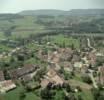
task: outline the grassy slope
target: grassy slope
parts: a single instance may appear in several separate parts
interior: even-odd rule
[[[23,89],[23,87],[19,87],[11,91],[4,95],[5,100],[19,100],[19,95],[20,93]],[[26,93],[26,98],[23,100],[40,100],[40,98],[36,96],[36,95],[31,92],[30,93]]]
[[[76,98],[77,98],[79,94],[81,96],[83,100],[94,100],[94,98],[91,92],[92,91],[86,90],[81,91],[83,92],[75,93]]]

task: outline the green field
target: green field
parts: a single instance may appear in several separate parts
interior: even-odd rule
[[[90,90],[84,90],[81,92],[75,93],[76,98],[80,95],[82,98],[82,100],[94,100],[94,98]]]
[[[0,52],[6,52],[12,50],[12,48],[2,44],[0,44]]]
[[[53,36],[52,38],[52,42],[59,45],[60,46],[66,45],[64,46],[67,47],[71,47],[73,44],[74,48],[79,49],[80,47],[80,43],[79,39],[77,39],[70,37],[66,37],[63,35],[56,35],[58,36]]]
[[[19,99],[21,91],[25,90],[22,88],[24,87],[17,87],[17,88],[5,94],[4,94],[3,98],[5,99],[3,100],[20,100],[20,97]],[[39,100],[41,99],[34,94],[36,93],[28,92],[30,93],[25,93],[26,96],[24,100]]]
[[[5,37],[3,32],[0,32],[0,39],[7,38]]]

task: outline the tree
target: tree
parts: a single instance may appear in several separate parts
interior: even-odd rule
[[[50,90],[48,88],[44,88],[46,89],[41,90],[41,98],[44,100],[53,100],[53,97],[54,93]]]
[[[34,78],[35,81],[40,81],[40,78],[42,78],[46,71],[46,67],[43,67],[45,68],[40,68],[42,69],[38,70]]]
[[[65,95],[64,91],[57,91],[56,95],[54,96],[54,100],[65,100],[66,95]]]
[[[10,76],[7,69],[4,69],[4,72],[3,70],[5,78],[6,80],[10,79]]]
[[[64,86],[67,92],[71,92],[71,88],[69,84],[65,83],[67,84],[64,84]]]
[[[102,59],[99,57],[97,57],[96,64],[96,66],[102,66],[104,62],[104,57],[102,57]]]
[[[82,76],[82,80],[87,83],[90,84],[92,84],[92,81],[90,77],[85,75],[86,76]]]
[[[74,97],[76,96],[72,93],[70,93],[69,98],[69,100],[78,100]]]
[[[19,61],[24,61],[25,59],[24,55],[23,54],[19,54],[17,57]]]
[[[78,100],[83,100],[81,96],[82,95],[78,95]]]
[[[97,99],[98,100],[104,100],[104,95],[100,95]]]
[[[92,89],[92,92],[94,96],[95,100],[104,100],[104,90],[97,89],[93,88],[95,89]]]
[[[12,34],[11,30],[7,29],[9,30],[4,31],[4,35],[8,37],[9,36],[11,36],[11,32]]]

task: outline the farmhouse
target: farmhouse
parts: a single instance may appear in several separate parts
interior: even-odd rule
[[[7,80],[0,82],[0,92],[3,93],[7,92],[17,87],[16,86],[11,80],[9,80],[5,81]]]
[[[99,80],[100,84],[104,85],[104,66],[98,68],[99,74]]]
[[[19,78],[25,75],[33,72],[37,70],[36,69],[39,67],[35,65],[25,65],[24,67],[12,70],[9,71],[9,73],[12,79],[13,78],[14,79]]]
[[[90,64],[93,66],[96,64],[96,57],[95,53],[92,53],[92,52],[88,54],[88,59]]]

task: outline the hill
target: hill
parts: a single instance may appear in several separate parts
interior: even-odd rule
[[[104,9],[73,9],[69,11],[60,10],[46,9],[43,9],[39,10],[26,10],[18,13],[18,14],[23,15],[55,15],[53,16],[61,15],[65,15],[76,16],[80,16],[87,15],[85,16],[90,15],[104,15]]]
[[[73,10],[69,11],[69,15],[77,15],[75,16],[82,15],[104,15],[104,9],[71,9]]]
[[[42,9],[44,10],[26,10],[19,13],[21,15],[62,15],[66,13],[66,11],[60,10],[46,9]]]

